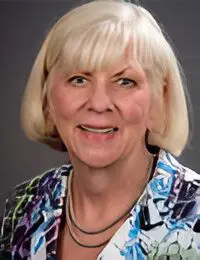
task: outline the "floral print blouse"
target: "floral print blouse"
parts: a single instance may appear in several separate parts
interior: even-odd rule
[[[195,260],[200,259],[200,175],[178,163],[171,154],[161,149],[153,177],[146,187],[141,196],[130,212],[130,217],[125,221],[99,255],[97,260],[144,260],[148,259],[161,260],[172,260],[185,259]],[[31,180],[16,187],[14,191],[6,203],[5,214],[2,226],[0,240],[0,259],[25,260],[55,260],[58,234],[59,227],[64,213],[64,207],[67,188],[67,179],[72,168],[72,165],[64,165],[58,168],[53,169]]]

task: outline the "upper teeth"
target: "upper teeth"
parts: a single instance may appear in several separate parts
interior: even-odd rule
[[[82,128],[85,130],[98,133],[105,133],[114,131],[114,128],[108,128],[102,129],[92,128],[81,125],[81,129]]]

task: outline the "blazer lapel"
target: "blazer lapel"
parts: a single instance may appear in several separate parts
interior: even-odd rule
[[[19,255],[27,258],[28,259],[47,259],[42,257],[45,255],[56,255],[56,243],[59,231],[59,227],[61,220],[65,198],[67,183],[67,178],[70,172],[71,166],[69,165],[65,165],[49,173],[43,175],[38,183],[37,188],[37,194],[34,195],[26,194],[23,195],[28,202],[25,208],[26,211],[19,220],[12,238],[12,251],[13,255]],[[19,211],[23,209],[18,208]],[[39,258],[35,258],[37,256],[41,257]]]

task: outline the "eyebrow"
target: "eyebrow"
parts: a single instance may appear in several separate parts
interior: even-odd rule
[[[81,73],[87,76],[92,76],[92,73],[87,71],[85,71],[83,72]]]
[[[130,66],[125,67],[123,70],[122,70],[113,75],[113,77],[116,77],[121,75],[126,71],[132,67]],[[87,71],[85,71],[83,72],[81,73],[87,76],[92,76],[92,73]]]
[[[125,68],[121,71],[119,72],[117,72],[117,73],[112,76],[115,77],[122,75],[126,70],[127,70],[131,67],[129,66]]]

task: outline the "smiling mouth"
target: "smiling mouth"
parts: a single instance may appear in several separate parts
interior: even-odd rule
[[[108,127],[110,128],[95,128],[87,127],[83,125],[80,125],[78,126],[81,130],[94,133],[103,134],[110,134],[115,132],[119,130],[118,129],[117,127],[112,128]]]

